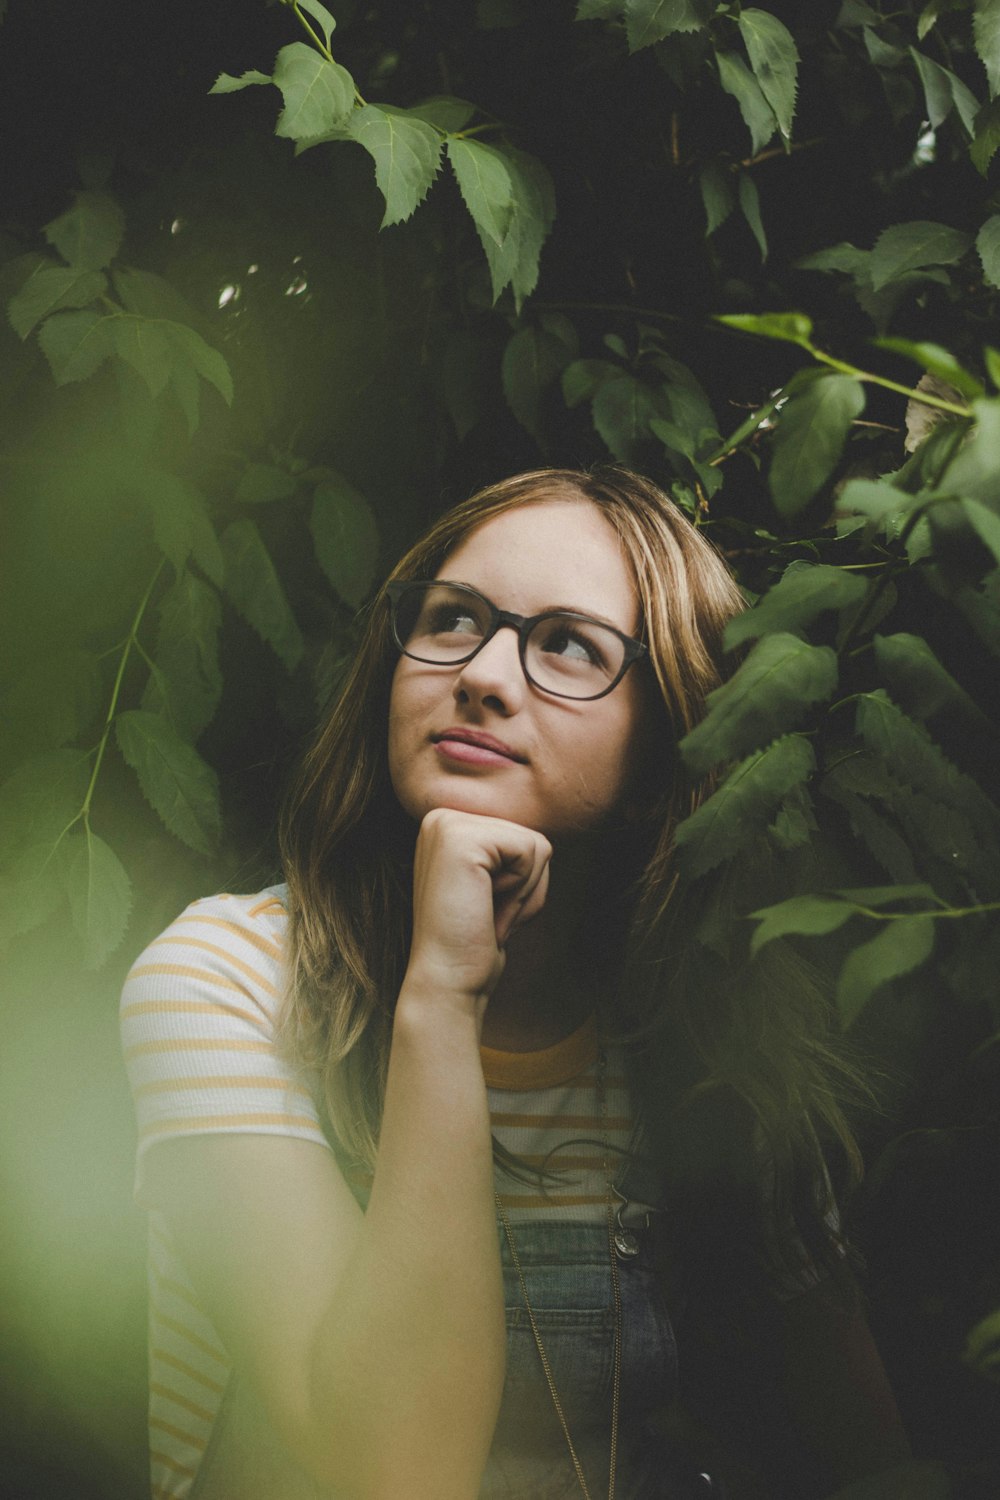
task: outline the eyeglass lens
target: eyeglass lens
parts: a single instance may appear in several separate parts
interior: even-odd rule
[[[625,654],[624,643],[614,632],[598,623],[568,615],[545,615],[531,628],[523,652],[528,679],[541,688],[563,696],[587,698],[602,693],[621,671]],[[488,602],[470,590],[441,582],[408,589],[396,603],[395,625],[398,642],[406,654],[426,662],[444,664],[469,658],[479,647],[491,629],[492,615]]]

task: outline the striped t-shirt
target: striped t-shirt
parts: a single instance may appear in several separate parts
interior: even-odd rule
[[[253,896],[222,895],[194,902],[138,959],[125,982],[121,1013],[123,1046],[139,1124],[136,1200],[144,1204],[144,1163],[150,1147],[170,1137],[223,1132],[293,1136],[329,1148],[308,1086],[278,1054],[273,1038],[283,985],[284,887],[275,887]],[[483,1047],[482,1058],[494,1135],[524,1163],[547,1171],[542,1185],[498,1173],[497,1186],[510,1221],[554,1217],[582,1222],[603,1222],[607,1210],[606,1141],[613,1159],[630,1144],[631,1116],[622,1060],[615,1048],[609,1049],[601,1109],[596,1024],[591,1020],[556,1046],[529,1053],[509,1053]],[[175,1253],[163,1215],[151,1211],[149,1259],[150,1441],[153,1500],[185,1500],[197,1475],[232,1371],[229,1357]]]

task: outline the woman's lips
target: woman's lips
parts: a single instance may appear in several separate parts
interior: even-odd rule
[[[447,730],[433,737],[436,748],[444,758],[466,764],[487,765],[521,763],[525,759],[501,741],[490,735],[456,728]]]

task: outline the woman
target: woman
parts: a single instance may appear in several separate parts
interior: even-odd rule
[[[630,473],[545,470],[497,484],[447,514],[403,559],[375,604],[352,676],[305,760],[283,827],[287,888],[197,902],[137,961],[123,995],[123,1032],[141,1125],[138,1199],[152,1210],[152,1436],[154,1495],[175,1500],[432,1497],[686,1496],[697,1492],[661,1422],[676,1389],[676,1350],[664,1303],[719,1306],[774,1307],[799,1426],[835,1482],[905,1457],[906,1447],[872,1346],[851,1306],[829,1289],[843,1278],[818,1138],[851,1140],[835,1101],[836,1063],[806,989],[771,1023],[765,1049],[734,1057],[751,1032],[733,975],[693,996],[671,933],[671,830],[693,803],[673,750],[720,679],[721,633],[741,598],[719,557],[653,484]]]

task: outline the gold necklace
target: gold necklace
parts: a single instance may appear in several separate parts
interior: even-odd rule
[[[602,1046],[598,1055],[598,1096],[604,1152],[603,1165],[605,1183],[609,1257],[614,1307],[614,1330],[612,1380],[612,1396],[608,1500],[615,1500],[621,1371],[622,1316],[621,1292],[617,1263],[615,1227],[611,1177],[608,1159],[609,1147],[606,1131],[606,1107],[605,1084],[606,1056]],[[493,1190],[498,1216],[504,1231],[518,1278],[527,1315],[555,1411],[565,1438],[576,1476],[585,1500],[592,1500],[583,1469],[574,1445],[528,1293],[510,1222],[498,1192]],[[624,1253],[635,1254],[634,1249]]]

